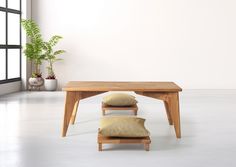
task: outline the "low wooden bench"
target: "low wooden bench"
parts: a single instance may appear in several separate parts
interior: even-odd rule
[[[130,110],[134,112],[134,115],[137,115],[138,108],[137,104],[130,106],[120,106],[122,107],[118,106],[112,106],[106,105],[106,104],[102,102],[102,114],[105,115],[107,109],[108,110]]]
[[[102,144],[142,144],[144,145],[144,149],[147,151],[149,151],[149,146],[151,142],[150,137],[134,138],[115,137],[108,137],[102,136],[99,132],[98,134],[98,140],[97,138],[98,146],[98,151],[102,151],[103,150],[102,148]]]

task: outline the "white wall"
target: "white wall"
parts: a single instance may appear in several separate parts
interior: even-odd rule
[[[174,81],[184,88],[199,89],[213,89],[217,88],[230,89],[236,88],[236,79],[235,75],[236,67],[236,23],[235,19],[236,13],[236,0],[124,0],[34,0],[32,6],[32,16],[41,26],[44,37],[47,38],[54,34],[62,35],[64,38],[59,47],[68,51],[64,56],[64,61],[56,64],[56,70],[57,76],[60,81],[60,85],[64,85],[68,80],[92,80],[131,81]]]
[[[21,89],[23,90],[27,90],[28,86],[28,79],[31,75],[31,63],[28,61],[27,60],[25,56],[24,57],[23,48],[22,50],[22,57],[21,61],[22,65],[21,73],[22,81]],[[22,0],[22,18],[25,19],[30,19],[31,17],[31,7],[32,3],[30,2],[33,0]],[[22,46],[25,46],[25,44],[27,41],[26,33],[25,32],[22,27]]]

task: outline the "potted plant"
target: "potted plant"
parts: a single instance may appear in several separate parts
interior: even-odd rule
[[[44,49],[43,51],[44,45],[44,44],[41,33],[40,32],[39,26],[32,20],[26,20],[22,19],[21,22],[23,27],[26,32],[27,38],[28,36],[29,41],[26,45],[23,52],[27,59],[31,61],[34,66],[34,69],[32,73],[31,78],[29,78],[29,81],[30,89],[33,87],[39,88],[43,85],[44,81],[42,77],[42,75],[40,71],[40,67],[44,58],[44,53],[43,55]]]
[[[44,42],[44,47],[45,53],[44,57],[45,59],[48,63],[47,70],[48,74],[45,80],[45,90],[53,91],[57,89],[57,81],[56,76],[54,71],[54,67],[53,64],[58,61],[63,60],[59,58],[56,57],[59,55],[66,52],[64,50],[60,50],[54,51],[53,47],[57,44],[62,37],[57,35],[53,36],[48,42]]]

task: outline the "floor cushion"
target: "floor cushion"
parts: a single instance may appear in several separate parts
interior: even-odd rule
[[[135,99],[135,97],[131,95],[123,93],[113,93],[111,94],[110,94],[104,97],[103,99],[103,103],[110,106],[131,106],[136,104],[138,102]]]
[[[103,117],[100,121],[100,125],[99,132],[102,136],[117,137],[146,137],[150,135],[149,131],[146,129],[144,125],[145,119],[133,116],[105,116],[107,117]]]

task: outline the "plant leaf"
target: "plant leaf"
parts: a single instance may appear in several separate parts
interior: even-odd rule
[[[62,37],[57,35],[54,35],[54,37],[53,35],[49,41],[49,44],[52,46],[54,46],[58,43],[61,38],[62,40]]]
[[[58,50],[54,52],[53,55],[58,55],[66,52],[64,51],[66,50]]]

